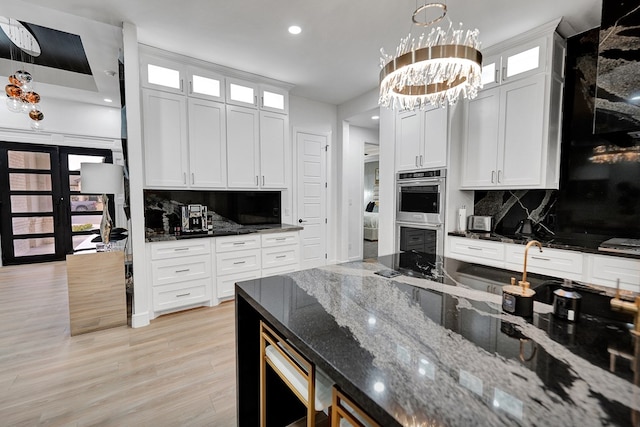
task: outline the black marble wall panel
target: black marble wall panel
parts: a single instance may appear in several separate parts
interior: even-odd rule
[[[170,190],[144,190],[145,212],[145,228],[155,230],[170,230],[180,225],[181,211],[181,206],[189,204],[200,204],[208,207],[208,212],[214,212],[214,228],[232,228],[239,225],[274,224],[281,224],[281,193],[277,191],[204,191]]]
[[[596,93],[595,133],[622,131],[636,131],[640,129],[640,6],[637,1],[619,0],[604,0],[603,4],[601,25],[599,33],[599,44],[597,68],[598,69]]]

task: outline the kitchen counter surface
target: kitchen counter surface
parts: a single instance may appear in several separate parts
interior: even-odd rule
[[[638,340],[633,339],[628,324],[583,313],[579,322],[572,323],[554,318],[551,305],[535,301],[533,319],[517,317],[501,312],[501,296],[474,289],[478,282],[507,284],[512,272],[469,264],[449,259],[440,259],[431,265],[431,279],[421,278],[401,268],[408,261],[395,254],[370,262],[352,262],[238,283],[236,289],[238,360],[238,409],[240,425],[255,425],[257,397],[252,385],[257,377],[257,356],[246,350],[256,351],[258,338],[250,314],[254,312],[269,323],[330,377],[353,399],[384,426],[548,425],[561,426],[638,425],[640,406]],[[374,272],[391,269],[408,273],[392,278],[381,277]],[[425,262],[414,259],[408,260],[421,270]],[[631,364],[636,365],[635,378]]]
[[[636,259],[640,259],[640,252],[637,254],[599,250],[598,247],[605,240],[601,238],[593,240],[587,237],[561,237],[552,236],[545,238],[540,238],[520,236],[506,236],[494,233],[460,232],[448,232],[450,236],[464,237],[472,239],[476,239],[493,241],[505,243],[525,244],[532,240],[537,240],[545,247],[557,249],[571,250],[580,252],[629,258]]]
[[[147,233],[145,240],[147,242],[172,241],[195,238],[217,237],[248,234],[255,233],[276,233],[303,230],[302,226],[283,224],[263,224],[261,225],[247,225],[230,228],[216,228],[211,232],[183,233],[179,235],[171,234],[155,234]]]

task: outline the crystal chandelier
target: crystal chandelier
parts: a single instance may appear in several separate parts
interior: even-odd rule
[[[427,34],[423,33],[418,39],[412,38],[410,34],[401,40],[393,57],[381,49],[380,95],[379,105],[394,109],[422,109],[430,105],[439,106],[453,105],[460,95],[470,99],[475,98],[481,85],[481,68],[482,56],[479,50],[478,29],[464,31],[461,23],[459,29],[453,29],[450,21],[446,30],[439,27],[433,28]],[[416,25],[426,27],[441,21],[446,15],[447,7],[444,3],[428,3],[419,7],[413,12],[412,21]],[[441,15],[430,21],[422,21],[417,18],[418,14],[431,8],[440,9]]]
[[[18,48],[23,65],[18,71],[8,77],[9,84],[5,85],[5,90],[7,97],[6,103],[9,110],[18,113],[26,113],[32,121],[31,128],[35,130],[41,129],[41,123],[44,118],[44,114],[39,109],[40,96],[33,88],[34,83],[31,73],[25,70],[25,54],[31,58],[39,56],[41,52],[39,45],[35,38],[24,25],[15,19],[0,16],[0,27],[9,39],[12,44]],[[11,63],[14,61],[13,49],[10,45],[11,57]]]

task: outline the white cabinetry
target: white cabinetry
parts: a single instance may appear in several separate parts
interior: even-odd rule
[[[198,61],[150,48],[144,47],[141,54],[141,76],[143,104],[143,132],[145,168],[145,188],[222,189],[226,188],[263,189],[287,189],[287,172],[291,167],[289,151],[288,93],[285,88],[223,76],[218,65],[211,68],[192,64]]]
[[[589,284],[615,288],[619,281],[621,289],[640,293],[640,259],[586,253],[568,250],[549,248],[544,247],[541,253],[537,247],[531,247],[528,253],[527,271],[552,277],[565,278]],[[454,236],[448,236],[446,250],[447,257],[467,262],[507,269],[519,273],[523,271],[525,245],[483,240]]]
[[[260,236],[256,234],[251,235],[220,237],[215,239],[216,251],[216,272],[217,276],[216,285],[218,298],[226,298],[233,297],[234,293],[234,284],[239,281],[255,279],[261,277],[261,248]]]
[[[544,248],[541,253],[537,247],[531,247],[528,252],[527,271],[545,275],[566,278],[579,281],[583,280],[583,253],[574,251]],[[517,271],[522,271],[524,260],[524,255],[525,245],[515,244],[504,244],[505,248],[505,256],[506,268]]]
[[[245,107],[240,107],[233,105],[227,105],[227,154],[228,186],[231,188],[258,188],[259,184],[259,118],[257,110]]]
[[[226,155],[225,114],[224,104],[200,99],[188,98],[182,95],[143,88],[143,122],[145,173],[145,186],[152,188],[223,188],[226,184],[226,166],[224,162]]]
[[[589,271],[588,269],[589,282],[611,287],[617,287],[619,282],[620,289],[636,292],[640,294],[640,260],[636,259],[598,255],[588,255],[589,265]]]
[[[468,262],[482,264],[500,268],[504,268],[504,248],[503,244],[489,241],[459,237],[452,236],[448,238],[450,257]]]
[[[262,277],[296,271],[299,267],[299,232],[287,232],[285,233],[277,233],[263,234],[261,243],[262,245]]]
[[[555,23],[487,50],[498,54],[488,54],[483,69],[484,88],[475,99],[466,101],[461,184],[462,189],[533,188],[558,188],[559,181],[560,131],[565,43],[555,32]]]
[[[280,114],[255,110],[250,108],[227,105],[227,148],[228,187],[233,188],[286,188],[285,160],[287,156],[288,140],[288,116]]]
[[[187,186],[188,160],[187,123],[187,115],[186,98],[181,95],[147,89],[143,89],[142,96],[143,118],[145,186],[150,187],[183,187]]]
[[[444,167],[446,166],[448,128],[447,109],[435,107],[425,111],[416,110],[399,112],[396,116],[396,171],[403,171]]]
[[[212,281],[210,239],[199,239],[197,241],[155,242],[149,246],[151,262],[150,275],[152,283],[152,303],[154,312],[160,313],[202,305],[210,305],[212,292]]]

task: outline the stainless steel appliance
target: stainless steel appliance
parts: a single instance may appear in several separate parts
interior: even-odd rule
[[[404,252],[414,252],[429,256],[442,256],[444,251],[444,226],[445,210],[444,206],[446,169],[436,169],[402,173],[397,173],[397,203],[396,220],[397,250]]]
[[[206,220],[207,216],[207,207],[199,204],[182,205],[182,233],[197,232],[202,232],[207,230]]]
[[[492,217],[488,216],[470,215],[467,221],[467,230],[471,231],[480,232],[492,232]]]
[[[445,178],[446,174],[446,169],[435,169],[433,170],[425,170],[413,172],[403,172],[397,174],[397,205],[396,220],[418,224],[442,224],[444,221]]]

